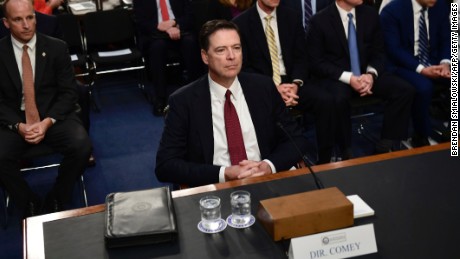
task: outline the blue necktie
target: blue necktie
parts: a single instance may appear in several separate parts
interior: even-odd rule
[[[429,43],[427,29],[425,17],[426,9],[426,7],[423,7],[420,17],[419,22],[419,42],[418,55],[419,61],[422,65],[426,67],[430,66],[429,61]]]
[[[360,76],[361,74],[360,70],[359,55],[357,44],[355,27],[353,21],[353,15],[352,13],[348,13],[347,15],[349,19],[348,26],[348,41],[350,57],[351,69],[352,73],[356,76]]]
[[[307,31],[310,19],[313,13],[312,9],[311,0],[304,0],[304,29],[306,33]]]

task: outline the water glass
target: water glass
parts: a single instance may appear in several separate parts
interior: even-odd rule
[[[215,196],[206,196],[201,198],[199,204],[200,204],[201,218],[203,227],[204,227],[208,230],[215,230],[220,227],[219,226],[219,222],[221,218],[221,202],[219,197]]]
[[[251,200],[250,193],[246,191],[240,190],[232,192],[230,196],[231,200],[232,220],[231,220],[233,224],[248,224],[250,220],[251,214]]]

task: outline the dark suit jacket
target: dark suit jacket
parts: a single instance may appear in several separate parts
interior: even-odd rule
[[[50,117],[58,120],[62,120],[75,115],[75,109],[77,101],[77,96],[76,85],[68,51],[67,46],[63,41],[37,33],[35,75],[35,91],[37,107],[41,118]],[[11,41],[11,36],[7,36],[0,40],[0,82],[0,125],[10,125],[19,122],[24,122],[23,113],[20,109],[22,94],[22,84]]]
[[[348,44],[344,29],[337,7],[333,4],[314,16],[311,20],[310,27],[307,37],[307,50],[310,70],[313,76],[319,78],[326,78],[338,80],[341,75],[344,71],[351,71]],[[360,69],[363,74],[369,64],[381,75],[384,67],[384,62],[385,58],[384,53],[383,37],[381,32],[379,18],[377,11],[373,8],[365,5],[360,5],[355,8],[356,12],[356,25],[358,49],[360,57]]]
[[[271,77],[273,73],[269,50],[262,22],[258,13],[255,5],[238,16],[233,20],[238,26],[240,30],[243,53],[243,71],[263,74]],[[282,53],[284,64],[286,68],[286,73],[290,80],[297,79],[305,80],[306,75],[305,42],[304,32],[299,13],[285,7],[279,6],[276,10],[277,17],[278,31]]]
[[[193,186],[217,183],[219,179],[219,165],[213,165],[213,132],[211,108],[211,99],[207,74],[196,81],[180,89],[170,96],[169,101],[170,110],[166,118],[164,130],[157,154],[156,167],[157,178],[161,181],[187,184]],[[306,142],[299,127],[286,112],[285,106],[270,77],[254,74],[249,74],[242,72],[238,77],[240,83],[247,102],[256,133],[262,159],[269,159],[275,166],[278,171],[287,170],[298,162],[300,157],[286,136],[277,125],[277,122],[281,122],[302,150],[305,150]]]
[[[164,33],[157,30],[158,22],[158,17],[157,12],[158,8],[155,0],[133,0],[133,8],[136,22],[138,26],[141,36],[147,37],[156,34],[160,34]],[[182,33],[185,32],[192,31],[194,25],[193,10],[188,0],[169,0],[171,7],[175,17],[175,20],[179,26]]]
[[[393,0],[383,9],[380,15],[381,19],[387,53],[389,60],[388,64],[390,69],[394,69],[400,67],[407,69],[414,72],[419,64],[418,58],[414,56],[414,25],[412,4],[411,0]],[[438,0],[433,8],[428,8],[430,53],[429,54],[430,63],[434,65],[439,63],[442,59],[446,59],[450,60],[450,35],[449,8],[444,1]]]

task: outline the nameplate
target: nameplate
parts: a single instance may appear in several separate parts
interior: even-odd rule
[[[315,259],[322,258],[327,259],[346,258],[373,253],[377,253],[377,249],[373,224],[364,225],[332,231],[296,238],[292,238],[289,251],[289,259]]]

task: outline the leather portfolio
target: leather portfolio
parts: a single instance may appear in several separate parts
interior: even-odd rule
[[[105,242],[107,247],[119,247],[151,244],[172,241],[176,238],[178,233],[174,208],[172,199],[169,187],[162,187],[152,189],[128,192],[119,192],[109,194],[106,198],[105,229]]]

